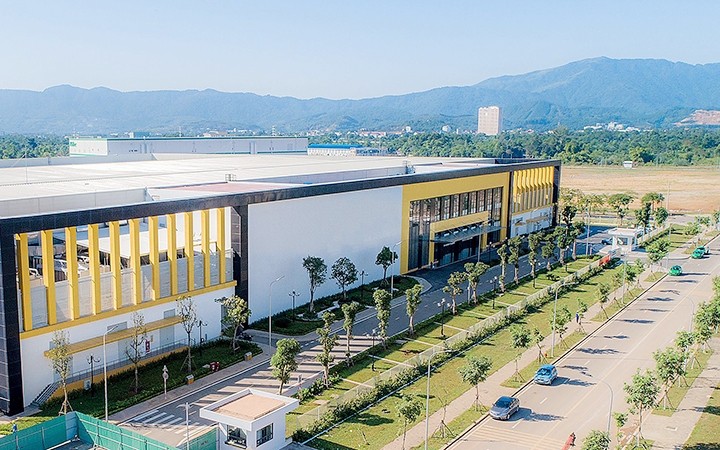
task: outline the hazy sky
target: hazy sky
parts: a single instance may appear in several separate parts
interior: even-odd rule
[[[451,85],[471,85],[490,77],[549,68],[580,59],[601,56],[617,58],[660,58],[691,63],[720,62],[720,1],[611,0],[437,1],[411,0],[318,1],[306,0],[206,1],[162,0],[66,1],[0,0],[0,88],[40,90],[63,83],[88,88],[102,86],[120,90],[203,89],[300,97],[357,98],[406,93]]]

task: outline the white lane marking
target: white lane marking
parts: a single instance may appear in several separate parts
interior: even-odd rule
[[[584,364],[586,367],[591,361],[591,360],[587,360]]]
[[[510,428],[514,429],[519,425],[522,420],[522,419],[519,420]]]
[[[131,421],[133,422],[137,422],[146,417],[153,414],[157,413],[158,411],[157,409],[153,409],[133,418]]]
[[[141,421],[140,423],[146,424],[151,422],[164,416],[168,414],[161,412],[160,413],[154,416],[152,416]]]
[[[549,398],[547,397],[543,399],[540,403],[541,404],[542,404]]]
[[[168,416],[157,421],[152,424],[156,425],[160,425],[168,421],[172,420],[175,416],[171,415],[168,415]]]
[[[174,428],[174,424],[175,425],[180,422],[184,421],[184,419],[180,417],[178,417],[173,420],[163,425],[162,424],[162,428]]]

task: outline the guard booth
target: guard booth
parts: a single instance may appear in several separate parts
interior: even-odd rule
[[[292,442],[285,437],[286,429],[286,414],[296,409],[299,403],[296,399],[249,388],[240,391],[205,407],[200,410],[200,416],[218,423],[217,444],[217,450],[257,449],[268,450],[280,450]]]
[[[638,238],[643,234],[641,230],[630,228],[615,228],[608,231],[608,233],[612,238],[612,250],[620,250],[621,254],[626,254],[636,249],[638,245]]]

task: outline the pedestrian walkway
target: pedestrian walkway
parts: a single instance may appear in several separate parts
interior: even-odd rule
[[[660,450],[670,450],[681,449],[689,437],[702,414],[709,398],[720,380],[720,338],[716,337],[709,341],[709,345],[714,351],[701,374],[696,379],[675,411],[671,416],[663,416],[655,414],[650,414],[643,420],[643,438],[654,441],[653,448]]]

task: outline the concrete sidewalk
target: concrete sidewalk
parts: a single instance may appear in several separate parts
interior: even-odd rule
[[[119,423],[143,413],[149,410],[154,409],[205,388],[213,384],[220,382],[226,378],[237,375],[268,363],[274,350],[264,344],[256,343],[262,350],[261,354],[249,361],[242,361],[227,367],[194,381],[192,384],[179,387],[168,391],[166,395],[162,394],[113,414],[109,416],[109,420],[114,423]]]
[[[480,403],[489,408],[501,395],[513,396],[519,389],[505,387],[501,385],[515,374],[515,362],[513,360],[499,369],[480,385]],[[429,434],[431,435],[440,428],[443,417],[446,425],[466,411],[474,407],[475,397],[475,388],[471,387],[459,397],[452,401],[447,407],[445,412],[441,409],[432,414],[429,419]],[[409,448],[423,444],[425,440],[425,422],[423,420],[407,431],[405,448]],[[590,335],[606,322],[588,320],[602,313],[599,303],[595,303],[588,311],[582,324],[585,332]],[[532,346],[522,354],[517,364],[520,370],[537,360],[538,350],[536,346]],[[402,436],[399,436],[396,440],[385,446],[386,450],[402,449]],[[552,333],[542,341],[543,349],[549,353],[552,341]],[[568,329],[567,335],[579,330],[580,326],[573,320]],[[651,286],[654,282],[642,281],[640,285],[643,290]],[[619,298],[622,294],[622,288],[610,294],[610,299],[616,294]],[[558,349],[560,339],[556,336],[556,350],[563,351]],[[649,274],[648,270],[641,275],[644,280]],[[558,364],[564,355],[561,355],[554,363]],[[457,433],[463,430],[452,430]]]
[[[709,341],[709,345],[714,351],[700,375],[696,379],[675,411],[671,416],[663,416],[655,414],[650,414],[644,419],[643,428],[643,436],[647,439],[654,441],[652,448],[666,450],[680,450],[689,437],[703,412],[704,407],[715,388],[720,378],[720,338],[716,337]]]

